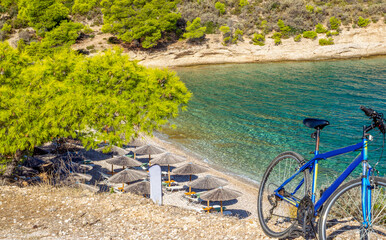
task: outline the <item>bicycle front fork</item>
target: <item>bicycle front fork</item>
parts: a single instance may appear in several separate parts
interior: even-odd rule
[[[372,169],[370,165],[369,165],[367,161],[363,161],[362,183],[361,192],[362,216],[363,214],[363,227],[367,229],[371,226],[371,217],[372,219],[371,212],[371,194],[372,188],[370,180],[370,178],[372,174]]]

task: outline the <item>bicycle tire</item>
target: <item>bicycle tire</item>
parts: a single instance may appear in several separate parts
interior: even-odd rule
[[[297,207],[294,206],[285,201],[273,197],[273,190],[278,188],[286,180],[296,172],[304,163],[304,159],[300,154],[293,152],[283,152],[276,157],[269,165],[261,181],[259,191],[257,204],[258,218],[261,226],[265,234],[274,238],[284,238],[289,236],[293,227],[297,222]],[[301,173],[285,186],[285,192],[293,192],[300,181],[304,177],[305,181],[301,188],[296,192],[295,197],[300,200],[306,195],[309,188],[309,172],[304,170],[303,174]],[[269,199],[276,201],[277,206],[271,213],[270,211],[274,205],[273,205]]]
[[[318,229],[319,239],[330,239],[334,238],[345,239],[386,239],[386,178],[374,177],[374,187],[371,192],[372,200],[372,215],[371,228],[366,229],[362,226],[361,221],[363,219],[361,203],[361,179],[355,179],[343,185],[331,195],[328,201],[323,208],[318,225]]]

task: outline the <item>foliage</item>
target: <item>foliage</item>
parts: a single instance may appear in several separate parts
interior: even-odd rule
[[[214,34],[216,31],[217,26],[211,21],[207,22],[205,24],[206,29],[205,33],[208,34]]]
[[[244,33],[243,32],[243,31],[237,28],[234,33],[232,41],[233,44],[236,44],[239,40],[242,41],[243,41],[243,37],[242,37]]]
[[[253,36],[252,41],[254,45],[264,46],[265,44],[265,37],[264,35],[255,33]]]
[[[43,44],[48,44],[46,45],[50,47],[55,46],[61,46],[66,44],[70,45],[74,44],[76,39],[78,38],[81,31],[84,27],[83,24],[79,23],[63,21],[60,25],[51,31],[46,33],[45,37],[42,41]]]
[[[366,27],[370,22],[370,20],[368,18],[364,19],[364,18],[360,16],[358,19],[357,24],[359,27]]]
[[[202,37],[205,35],[206,27],[201,27],[201,19],[198,17],[191,22],[189,21],[187,22],[186,33],[183,34],[183,37],[189,39],[197,39]]]
[[[229,26],[225,25],[221,26],[219,29],[224,35],[228,33],[230,33],[230,29]]]
[[[304,32],[303,33],[303,37],[306,38],[311,39],[315,39],[317,37],[317,33],[314,31],[306,31]]]
[[[93,8],[97,6],[98,2],[98,0],[74,0],[74,3],[72,7],[72,11],[73,13],[82,15],[86,14]]]
[[[294,37],[294,41],[296,42],[300,42],[302,37],[302,34],[298,34],[298,35]]]
[[[59,0],[19,0],[18,3],[19,12],[18,17],[23,20],[27,21],[30,26],[34,28],[37,32],[37,34],[43,36],[45,32],[51,30],[60,24],[61,21],[66,20],[69,13],[69,9],[63,5],[63,3]]]
[[[275,45],[280,45],[282,43],[281,39],[282,35],[283,34],[279,32],[275,32],[272,37],[274,40]]]
[[[325,46],[323,45],[333,45],[334,43],[333,38],[329,37],[331,38],[326,39],[324,38],[319,39],[319,45]]]
[[[104,24],[101,31],[112,33],[125,42],[131,42],[134,40],[140,41],[143,48],[150,48],[156,46],[161,37],[164,32],[175,30],[177,21],[181,16],[180,14],[175,12],[177,1],[159,0],[101,0],[102,12],[104,15]]]
[[[2,29],[1,27],[1,31],[3,31],[5,33],[10,33],[12,29],[12,26],[6,23],[4,23]]]
[[[220,2],[216,2],[215,4],[215,8],[218,10],[220,15],[224,14],[225,12],[225,4]]]
[[[310,5],[306,5],[306,9],[309,13],[313,13],[314,11],[314,7]]]
[[[341,20],[333,16],[334,17],[332,17],[329,19],[330,29],[334,30],[338,30],[340,25],[341,25]]]
[[[291,29],[290,27],[285,25],[283,21],[280,18],[277,23],[277,24],[279,27],[283,37],[286,38],[288,38],[288,35]]]
[[[32,150],[34,146],[40,145],[50,140],[54,137],[78,137],[87,148],[96,146],[98,142],[104,140],[113,145],[121,145],[130,141],[130,137],[140,132],[149,133],[167,123],[169,118],[177,116],[180,109],[184,110],[191,95],[175,73],[168,70],[148,69],[130,60],[120,49],[110,50],[93,57],[84,57],[66,49],[40,60],[10,47],[8,43],[1,42],[0,47],[0,67],[3,73],[0,77],[0,154],[4,156],[12,156],[26,150]],[[103,131],[108,126],[111,131]]]
[[[240,0],[239,3],[239,5],[241,8],[248,5],[249,4],[248,0]]]
[[[316,26],[316,31],[315,29],[316,33],[326,33],[327,31],[327,29],[320,23],[319,22]]]
[[[90,27],[89,25],[85,25],[83,29],[83,31],[85,34],[89,34],[93,32],[93,31]]]
[[[337,31],[327,31],[326,34],[327,37],[339,35],[339,32]]]
[[[269,29],[267,25],[267,20],[263,20],[260,24],[260,27],[258,27],[262,30],[262,34],[266,35],[267,34],[269,33]]]

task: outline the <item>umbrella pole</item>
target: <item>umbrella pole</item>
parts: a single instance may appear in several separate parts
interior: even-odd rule
[[[113,165],[112,163],[112,168],[111,173],[113,176],[114,172]]]
[[[222,201],[220,201],[221,209],[221,214],[223,214],[223,210]]]
[[[170,176],[170,166],[168,163],[168,174],[169,188],[171,186],[171,182],[169,181],[171,181]]]
[[[136,153],[134,151],[134,159],[136,159]]]
[[[209,199],[207,202],[208,211],[206,212],[209,213],[210,209],[209,211],[210,206],[209,203]]]
[[[151,162],[150,164],[151,155],[149,153],[149,168],[150,166]]]
[[[189,186],[189,193],[191,193],[191,186]],[[190,181],[191,183],[191,179],[192,175],[190,175]]]
[[[124,183],[122,183],[122,192],[124,192]]]

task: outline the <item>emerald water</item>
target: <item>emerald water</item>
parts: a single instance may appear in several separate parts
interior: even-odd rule
[[[309,137],[313,131],[302,124],[303,119],[309,117],[329,120],[331,125],[322,130],[320,151],[324,152],[354,144],[361,141],[362,126],[371,123],[359,108],[360,105],[368,106],[386,114],[386,58],[373,58],[375,59],[335,61],[221,65],[189,67],[177,69],[178,74],[194,95],[188,106],[188,110],[172,121],[177,127],[176,129],[165,129],[161,137],[198,155],[205,160],[253,180],[259,181],[270,161],[281,152],[289,150],[299,152],[308,160],[313,156],[309,153],[314,150],[314,140]],[[337,174],[351,162],[353,154],[347,156],[329,159],[322,165],[321,170],[326,176]],[[369,149],[374,150],[382,145],[381,134],[373,130],[374,139]],[[380,156],[380,151],[369,152],[370,163],[375,164]],[[377,167],[383,176],[386,172],[386,157],[385,156]]]

